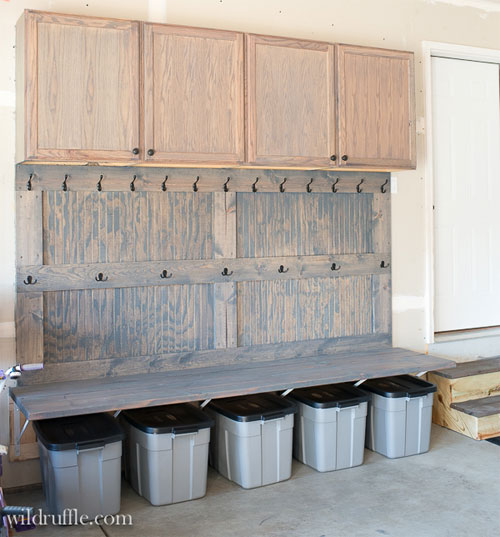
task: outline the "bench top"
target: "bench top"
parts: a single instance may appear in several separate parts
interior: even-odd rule
[[[374,348],[357,352],[349,351],[307,358],[292,358],[280,360],[174,370],[151,374],[109,377],[96,379],[59,382],[12,388],[9,393],[19,408],[28,419],[35,420],[168,404],[274,391],[402,374],[456,367],[452,361],[385,345]]]

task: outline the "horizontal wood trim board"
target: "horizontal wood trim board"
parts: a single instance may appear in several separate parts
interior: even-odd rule
[[[352,193],[360,190],[360,193],[381,193],[381,189],[389,193],[390,174],[385,172],[339,172],[323,170],[296,170],[216,168],[161,168],[134,166],[94,166],[26,164],[17,164],[16,169],[16,191],[31,190],[38,191],[63,190],[63,182],[68,191],[97,191],[99,186],[102,192],[111,191],[130,191],[132,180],[135,191],[151,191],[192,192],[194,187],[200,192],[224,192],[226,187],[228,192],[304,192],[319,193],[332,192],[333,186],[338,193]]]
[[[390,265],[390,254],[386,253],[368,254],[251,258],[151,262],[67,265],[38,265],[19,267],[17,271],[17,290],[21,293],[64,290],[114,288],[160,285],[207,283],[222,283],[238,281],[252,281],[286,279],[324,278],[366,274],[384,274],[389,272],[389,268],[382,268],[381,264]],[[226,268],[228,276],[223,275]],[[335,262],[335,270],[331,269]]]
[[[390,334],[379,333],[366,335],[260,345],[234,347],[219,349],[170,353],[146,356],[138,356],[119,358],[103,358],[96,360],[86,360],[45,364],[43,371],[25,372],[17,384],[22,386],[76,379],[88,379],[160,372],[165,371],[189,369],[212,366],[227,366],[237,364],[256,363],[301,358],[305,360],[313,356],[327,354],[331,355],[355,348],[356,352],[390,344],[392,338]]]
[[[332,355],[315,356],[307,360],[300,358],[267,362],[206,367],[192,370],[169,371],[148,375],[134,375],[115,378],[100,378],[84,382],[80,380],[14,388],[10,390],[11,395],[25,416],[32,420],[159,405],[201,400],[333,383],[445,368],[455,366],[454,362],[440,358],[391,347],[387,345],[359,352],[349,351]]]

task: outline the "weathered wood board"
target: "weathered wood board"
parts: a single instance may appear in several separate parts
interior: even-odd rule
[[[27,164],[17,166],[18,212],[18,256],[17,279],[18,301],[18,346],[24,361],[44,361],[47,371],[26,377],[24,382],[51,381],[59,368],[60,380],[93,377],[110,373],[124,375],[140,370],[170,370],[183,367],[186,359],[190,368],[236,363],[239,359],[232,349],[256,347],[254,361],[276,360],[282,345],[296,345],[296,356],[308,356],[299,346],[331,340],[331,350],[352,342],[391,341],[390,174],[383,173],[281,170],[163,168],[103,166],[54,166]]]

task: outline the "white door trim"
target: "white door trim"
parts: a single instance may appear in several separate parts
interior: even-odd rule
[[[425,41],[422,43],[423,61],[423,76],[425,119],[425,135],[426,139],[425,148],[424,202],[425,263],[425,329],[424,340],[427,345],[434,343],[434,215],[433,211],[434,199],[433,156],[432,117],[432,80],[431,57],[436,56],[457,59],[496,63],[500,64],[500,50],[481,48],[437,42]]]

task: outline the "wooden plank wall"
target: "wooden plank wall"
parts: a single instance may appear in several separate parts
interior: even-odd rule
[[[28,362],[45,361],[45,371],[26,376],[25,382],[44,382],[229,363],[246,360],[271,360],[278,356],[304,356],[391,340],[390,213],[390,174],[329,171],[176,169],[128,167],[17,165],[18,294],[17,327],[19,361]]]

